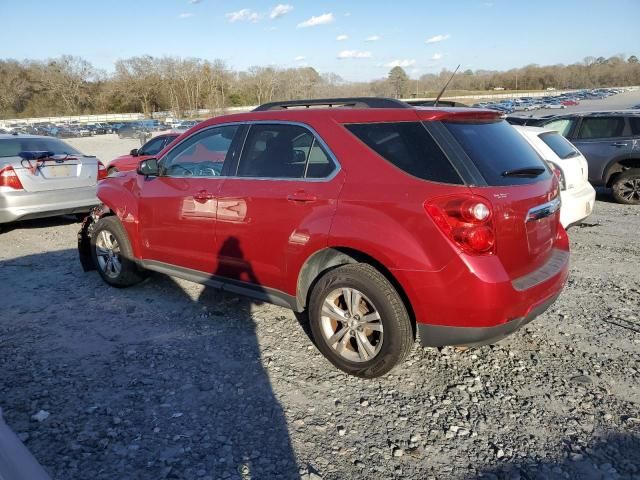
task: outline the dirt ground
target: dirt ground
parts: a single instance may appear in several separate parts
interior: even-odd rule
[[[72,217],[18,223],[0,235],[0,404],[10,425],[54,479],[267,478],[444,478],[517,478],[639,479],[640,471],[640,208],[613,203],[608,192],[600,191],[593,215],[582,225],[569,230],[572,246],[571,273],[568,285],[555,305],[532,323],[498,345],[459,351],[415,348],[409,359],[385,378],[368,381],[347,376],[331,366],[310,342],[304,325],[289,311],[158,274],[130,289],[107,288],[96,272],[83,273],[75,251],[78,224]],[[107,151],[81,140],[104,160],[135,147],[121,143]]]

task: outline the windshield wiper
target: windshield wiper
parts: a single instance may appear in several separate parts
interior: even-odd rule
[[[502,177],[536,177],[545,172],[545,168],[541,167],[524,167],[520,168],[511,170],[507,170],[502,173]]]
[[[577,151],[573,151],[561,158],[564,159],[572,158],[579,155],[579,152]]]

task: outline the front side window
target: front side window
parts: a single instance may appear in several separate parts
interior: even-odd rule
[[[335,166],[313,134],[306,128],[295,125],[273,124],[259,124],[251,126],[247,136],[237,171],[238,177],[283,178],[322,178],[328,176],[333,170]]]
[[[608,138],[623,136],[624,124],[624,117],[593,117],[583,119],[578,135],[578,139],[585,139]]]
[[[557,131],[561,135],[565,137],[568,136],[572,128],[575,123],[575,120],[566,118],[562,118],[564,119],[559,119],[551,121],[547,123],[541,124],[546,128]]]
[[[184,177],[190,176],[205,177],[212,177],[221,175],[224,162],[229,153],[233,138],[239,127],[235,125],[222,126],[210,128],[197,133],[175,147],[164,156],[161,161],[161,176]]]
[[[157,137],[152,139],[140,148],[138,152],[139,155],[155,155],[159,153],[162,149],[165,144],[165,137]]]

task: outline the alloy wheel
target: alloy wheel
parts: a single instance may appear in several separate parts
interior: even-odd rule
[[[354,362],[365,362],[373,359],[380,351],[383,340],[383,324],[378,310],[368,297],[355,288],[340,288],[329,292],[322,305],[320,326],[325,342],[345,359]]]

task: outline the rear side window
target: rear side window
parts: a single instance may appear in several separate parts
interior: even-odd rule
[[[19,137],[15,138],[0,140],[0,157],[7,157],[18,156],[20,152],[31,151],[47,151],[51,152],[55,155],[65,155],[69,154],[76,155],[82,155],[78,151],[69,145],[57,139],[51,138],[22,138]]]
[[[631,130],[631,134],[635,136],[640,135],[640,116],[630,116],[632,117],[628,117],[628,118],[630,125]]]
[[[564,159],[570,158],[578,155],[579,153],[575,147],[571,143],[558,133],[543,133],[538,136],[559,158]]]
[[[609,138],[622,136],[625,124],[623,117],[594,117],[592,118],[584,118],[580,127],[578,135],[579,139]]]
[[[530,184],[549,177],[550,174],[543,161],[525,139],[510,125],[505,121],[487,123],[442,122],[463,148],[485,179],[488,185],[497,186]],[[523,171],[529,169],[544,169],[541,173],[534,175],[518,175],[517,171]]]
[[[246,139],[237,172],[238,177],[281,178],[299,179],[306,178],[325,178],[333,172],[335,166],[315,137],[308,129],[301,126],[281,124],[257,124],[252,126]]]
[[[394,123],[355,124],[345,125],[347,129],[378,154],[405,172],[421,179],[443,183],[462,184],[462,180],[445,155],[421,123],[417,122],[398,122]]]

